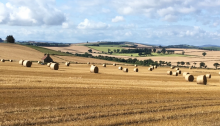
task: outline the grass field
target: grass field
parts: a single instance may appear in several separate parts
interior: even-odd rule
[[[4,125],[8,126],[15,125],[66,125],[107,125],[111,126],[120,125],[161,125],[165,126],[176,125],[204,126],[211,125],[220,125],[220,84],[219,71],[198,69],[180,69],[184,72],[189,72],[196,77],[208,73],[212,73],[212,78],[208,80],[208,85],[197,85],[196,82],[186,82],[182,76],[172,76],[166,75],[166,71],[170,68],[159,68],[149,72],[147,67],[139,67],[139,73],[133,72],[133,66],[122,66],[128,68],[129,72],[125,73],[117,69],[117,66],[109,65],[105,68],[97,64],[100,72],[95,74],[89,72],[90,67],[86,64],[72,64],[67,68],[64,64],[60,64],[60,69],[57,71],[50,70],[47,66],[34,63],[31,68],[22,67],[16,62],[0,62],[0,125]]]

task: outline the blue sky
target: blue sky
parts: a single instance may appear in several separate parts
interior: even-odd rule
[[[220,45],[220,0],[142,0],[0,0],[0,38],[5,39],[7,35],[13,35],[16,40],[40,40],[61,42],[74,43],[89,41],[128,41],[149,44],[174,45],[175,44],[203,45],[207,44]]]

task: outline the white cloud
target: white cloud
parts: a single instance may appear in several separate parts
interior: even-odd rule
[[[106,29],[110,27],[110,26],[105,23],[99,22],[94,23],[89,21],[88,19],[84,19],[84,21],[78,24],[77,28],[80,29],[95,29],[93,30],[98,29]]]
[[[13,1],[11,0],[11,1],[5,4],[0,3],[0,22],[1,24],[16,25],[21,26],[25,25],[29,26],[34,25],[62,25],[62,23],[66,21],[66,18],[63,12],[56,8],[55,3],[55,1],[51,0],[19,0]]]
[[[102,12],[105,13],[109,13],[111,11],[109,9],[103,8],[102,7]]]
[[[123,16],[117,16],[111,20],[113,21],[111,22],[117,22],[124,21],[124,20]]]

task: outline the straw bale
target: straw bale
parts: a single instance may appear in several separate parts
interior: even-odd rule
[[[150,71],[154,70],[150,67],[150,68],[147,69]]]
[[[179,70],[179,68],[176,68],[176,70]]]
[[[106,67],[106,64],[103,64],[103,67]]]
[[[134,68],[134,72],[138,72],[138,68]]]
[[[8,61],[13,62],[13,60],[11,59]]]
[[[91,62],[87,62],[88,66],[90,63]]]
[[[199,75],[197,78],[197,84],[202,84],[206,85],[207,83],[207,77],[204,75]]]
[[[123,68],[123,72],[128,72],[128,68]]]
[[[23,65],[24,60],[20,60],[19,63],[21,65]]]
[[[5,62],[5,60],[3,59],[1,59],[1,62]]]
[[[65,65],[68,66],[70,65],[70,62],[66,62]]]
[[[183,72],[183,76],[184,78],[187,74],[191,74],[188,72]]]
[[[120,66],[119,65],[118,69],[121,70],[124,68]]]
[[[46,64],[48,65],[46,66],[51,67],[49,66],[53,63],[51,62]]]
[[[115,62],[113,65],[114,66],[116,66]]]
[[[167,71],[167,75],[172,75],[172,71]]]
[[[211,74],[206,74],[207,79],[208,78],[211,78]]]
[[[194,78],[194,76],[190,74],[188,74],[185,76],[185,80],[191,82],[193,82]]]
[[[59,64],[57,63],[51,63],[50,65],[50,69],[53,70],[58,70],[59,68]]]
[[[174,66],[169,67],[172,69],[173,69],[176,67]]]
[[[177,70],[177,73],[180,74],[181,74],[181,70]]]
[[[173,72],[173,76],[178,76],[178,73],[177,72]]]
[[[154,68],[155,69],[158,67],[155,65]]]
[[[38,64],[42,63],[40,62],[42,61],[38,61]]]
[[[98,73],[99,71],[98,67],[96,66],[91,65],[90,70],[91,73]]]
[[[135,64],[134,66],[136,67],[139,66]]]
[[[27,67],[31,67],[32,63],[32,62],[28,60],[24,60],[23,62],[23,66]]]

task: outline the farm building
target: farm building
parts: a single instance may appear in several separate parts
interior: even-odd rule
[[[41,60],[41,62],[45,63],[46,62],[53,62],[53,60],[50,56],[49,54],[44,54],[44,56]]]

